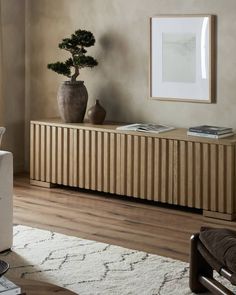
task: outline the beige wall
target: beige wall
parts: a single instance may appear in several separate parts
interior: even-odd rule
[[[47,63],[56,60],[60,60],[65,54],[57,48],[58,42],[64,37],[70,35],[76,28],[84,28],[90,30],[95,34],[97,41],[96,46],[89,52],[94,54],[100,63],[98,67],[92,70],[83,70],[81,77],[89,90],[90,104],[96,98],[100,98],[107,110],[109,118],[128,121],[145,121],[160,122],[180,126],[186,126],[204,123],[236,126],[236,118],[235,114],[236,108],[236,73],[235,69],[236,61],[236,39],[234,35],[236,28],[235,14],[236,10],[236,0],[150,0],[146,1],[136,0],[30,0],[28,22],[30,26],[27,37],[29,41],[29,60],[30,74],[27,78],[30,82],[30,115],[33,119],[57,115],[56,94],[58,83],[65,78],[46,69]],[[149,99],[148,75],[149,53],[149,17],[161,13],[208,13],[218,15],[218,55],[217,104],[210,105],[189,103],[171,102],[163,102]]]
[[[1,24],[1,37],[0,41],[1,51],[1,83],[2,87],[1,92],[1,117],[0,121],[2,125],[6,126],[7,130],[3,142],[3,148],[12,152],[14,156],[14,165],[15,171],[20,171],[24,169],[24,150],[25,140],[24,135],[25,113],[25,4],[24,0],[0,0],[1,12],[1,16],[0,20]]]
[[[75,29],[82,28],[92,31],[96,37],[97,43],[89,52],[97,58],[100,64],[95,69],[82,71],[81,79],[85,81],[89,94],[89,105],[98,97],[107,110],[108,119],[132,122],[138,121],[151,122],[159,122],[181,127],[205,123],[236,127],[236,40],[235,36],[236,26],[236,0],[137,0],[27,0],[26,19],[26,113],[27,122],[26,126],[27,148],[28,146],[28,120],[47,117],[58,116],[56,96],[58,84],[65,78],[46,69],[47,63],[59,60],[66,56],[57,46],[59,41],[64,37],[70,35]],[[176,102],[166,102],[149,99],[149,84],[148,80],[149,64],[149,17],[158,14],[199,14],[207,13],[217,15],[217,103],[208,105],[204,104]],[[28,159],[28,147],[26,153]]]

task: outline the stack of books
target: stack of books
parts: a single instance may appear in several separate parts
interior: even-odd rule
[[[202,126],[190,127],[187,133],[187,135],[192,136],[206,137],[209,138],[218,139],[233,136],[234,134],[233,129],[231,128],[225,127],[221,127],[205,125],[200,125]]]

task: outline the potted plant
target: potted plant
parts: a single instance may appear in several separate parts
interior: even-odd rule
[[[59,48],[68,51],[72,56],[64,62],[57,62],[48,64],[48,69],[50,69],[69,78],[69,81],[65,81],[61,84],[59,88],[57,97],[59,110],[61,116],[64,122],[70,123],[83,122],[84,116],[86,111],[88,96],[87,90],[84,84],[84,81],[77,81],[77,77],[78,77],[82,68],[88,67],[92,68],[99,64],[92,56],[86,55],[87,51],[85,48],[93,46],[95,44],[95,40],[94,36],[91,32],[84,30],[79,29],[72,34],[70,38],[63,39],[61,43],[58,44]]]

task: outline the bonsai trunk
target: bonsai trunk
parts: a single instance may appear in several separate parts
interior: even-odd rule
[[[75,71],[73,75],[71,77],[71,81],[72,83],[76,82],[76,78],[78,77],[80,73],[79,72],[79,67],[77,66],[75,66]]]

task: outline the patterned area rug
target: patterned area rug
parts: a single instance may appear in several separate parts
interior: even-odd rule
[[[189,289],[188,284],[188,264],[183,262],[134,250],[69,236],[19,225],[14,227],[14,246],[11,252],[0,255],[0,258],[8,262],[11,266],[10,273],[16,277],[45,281],[57,285],[65,287],[81,295],[141,295],[192,294]]]

